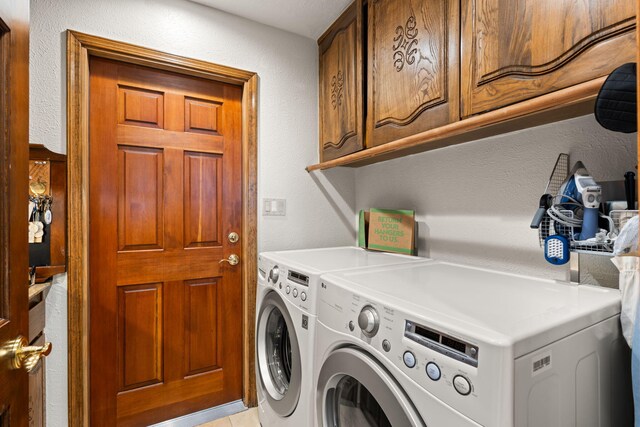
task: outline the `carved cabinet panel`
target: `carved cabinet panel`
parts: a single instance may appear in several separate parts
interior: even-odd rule
[[[318,41],[319,49],[319,100],[320,122],[320,151],[322,161],[331,160],[362,149],[364,127],[363,122],[362,91],[362,59],[361,10],[355,1]]]
[[[368,7],[368,65],[367,146],[375,146],[450,123],[459,119],[459,47],[459,2],[455,0],[370,0]]]
[[[462,113],[464,117],[501,107],[606,75],[619,65],[635,60],[635,2],[627,0],[462,0],[462,59],[461,63]]]

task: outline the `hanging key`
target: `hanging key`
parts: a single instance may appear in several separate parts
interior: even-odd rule
[[[38,221],[38,203],[39,203],[37,198],[34,198],[33,201],[33,208],[31,213],[30,220],[32,222]]]
[[[44,223],[47,225],[51,224],[52,220],[52,216],[51,205],[53,201],[53,197],[47,197],[45,198],[44,207]]]

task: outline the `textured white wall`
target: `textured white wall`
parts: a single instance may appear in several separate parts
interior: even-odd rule
[[[43,144],[55,152],[66,151],[66,83],[65,30],[71,29],[181,55],[257,72],[259,76],[259,164],[258,187],[259,197],[287,198],[287,217],[259,217],[258,250],[352,244],[355,238],[354,223],[354,171],[346,170],[310,175],[305,172],[304,166],[317,162],[317,45],[309,39],[249,21],[190,2],[178,0],[31,0],[31,142]],[[47,300],[47,336],[56,346],[47,363],[47,425],[62,426],[67,423],[66,279],[58,276]]]
[[[359,168],[356,172],[356,210],[370,207],[415,209],[419,223],[419,255],[558,279],[567,279],[568,266],[553,266],[545,261],[535,233],[529,225],[559,153],[570,153],[571,165],[580,159],[597,181],[622,180],[625,172],[636,167],[636,134],[626,135],[608,131],[600,127],[591,115],[524,130]],[[617,287],[615,271],[606,258],[582,256],[581,262],[587,281]]]

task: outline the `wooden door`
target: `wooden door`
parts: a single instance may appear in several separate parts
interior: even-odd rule
[[[13,369],[11,365],[12,353],[10,343],[20,336],[28,337],[28,244],[27,239],[28,167],[28,122],[29,76],[28,70],[29,0],[0,0],[0,212],[0,426],[28,426],[28,373],[23,369]]]
[[[93,426],[145,425],[240,399],[242,392],[242,297],[241,266],[219,261],[242,253],[240,240],[233,244],[227,236],[232,232],[240,233],[242,208],[241,191],[241,87],[91,57],[90,62],[90,274],[90,419]]]
[[[606,75],[619,65],[636,60],[635,43],[635,2],[627,0],[462,0],[462,67],[461,76],[462,98],[462,116],[468,116],[501,107]]]
[[[367,147],[379,145],[459,120],[459,2],[443,0],[370,0],[368,10],[368,50]]]
[[[320,147],[321,161],[331,160],[361,150],[364,143],[362,46],[362,15],[359,1],[355,1],[318,41],[319,49],[319,100],[320,122]]]

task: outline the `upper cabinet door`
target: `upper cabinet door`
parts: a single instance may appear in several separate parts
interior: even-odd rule
[[[459,2],[455,0],[370,0],[368,7],[368,71],[367,146],[374,146],[382,144],[450,123],[459,119]]]
[[[364,131],[362,97],[362,36],[361,13],[356,1],[348,9],[327,31],[319,40],[319,101],[320,123],[320,147],[321,161],[331,160],[363,149]]]
[[[630,0],[462,0],[462,113],[464,117],[501,107],[606,75],[623,63],[635,61],[635,2]]]

